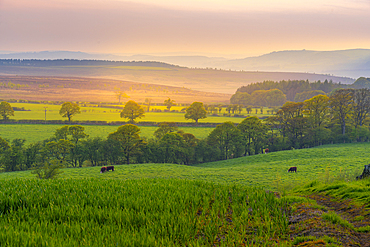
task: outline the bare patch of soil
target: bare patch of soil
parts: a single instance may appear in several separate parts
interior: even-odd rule
[[[370,226],[370,211],[363,206],[358,206],[350,200],[340,200],[324,195],[315,194],[307,197],[316,201],[318,205],[323,206],[322,208],[311,204],[303,203],[295,205],[296,209],[289,217],[290,233],[291,240],[299,236],[313,236],[319,239],[323,239],[324,236],[334,238],[344,246],[353,246],[370,247],[370,232],[359,232],[355,230],[359,227]],[[356,229],[354,229],[330,222],[323,219],[322,214],[329,211],[333,211],[343,219],[344,219],[351,223]],[[300,244],[297,246],[326,246],[325,243],[317,241],[308,241]]]

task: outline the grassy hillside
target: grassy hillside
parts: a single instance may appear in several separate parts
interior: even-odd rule
[[[370,143],[355,143],[351,144],[344,144],[326,145],[319,147],[307,149],[284,151],[245,157],[222,161],[207,163],[191,166],[168,164],[147,164],[117,165],[114,173],[99,174],[100,167],[91,167],[80,169],[63,169],[62,178],[114,178],[127,180],[128,179],[153,178],[176,178],[183,179],[200,180],[218,183],[226,183],[255,186],[260,186],[272,189],[282,189],[304,184],[311,181],[316,180],[320,182],[327,183],[335,179],[352,179],[361,173],[364,165],[369,163],[368,154],[370,150]],[[0,173],[0,179],[19,178],[30,178],[35,176],[28,171],[23,172]],[[295,165],[298,169],[297,173],[288,173],[288,168]]]
[[[168,164],[150,164],[116,165],[114,172],[99,173],[101,167],[72,168],[66,169],[58,180],[39,180],[29,171],[5,173],[0,173],[0,227],[6,229],[0,232],[0,243],[10,246],[26,245],[31,246],[112,246],[268,246],[367,246],[370,240],[370,209],[363,206],[370,207],[370,180],[354,181],[355,176],[361,174],[364,165],[368,163],[369,143],[354,143],[352,144],[329,145],[308,149],[284,151],[192,166]],[[298,173],[287,173],[289,166],[298,166]],[[273,194],[267,190],[281,191]]]

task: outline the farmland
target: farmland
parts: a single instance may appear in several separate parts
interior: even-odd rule
[[[173,178],[191,180],[201,180],[214,183],[220,183],[237,184],[251,186],[260,186],[266,188],[278,190],[295,186],[315,180],[322,182],[330,182],[336,178],[345,178],[352,179],[363,171],[363,165],[368,163],[368,154],[370,150],[370,143],[355,143],[353,144],[344,144],[326,145],[315,148],[275,152],[238,158],[234,159],[194,165],[190,166],[170,164],[143,164],[121,165],[116,166],[116,172],[104,174],[104,178],[121,179],[125,180],[130,179],[138,179],[145,178],[149,179],[160,178]],[[103,178],[99,172],[101,167],[89,167],[81,169],[64,169],[61,177],[78,179],[87,178]],[[21,171],[23,172],[0,173],[0,179],[19,178],[30,178],[35,176],[29,171]],[[288,173],[287,171],[290,166],[298,166],[298,173]]]
[[[99,246],[103,245],[134,246],[210,246],[214,244],[224,246],[290,246],[294,243],[331,243],[331,246],[349,246],[355,242],[367,243],[369,227],[367,225],[366,211],[353,217],[364,220],[344,221],[334,211],[330,211],[303,196],[320,201],[312,193],[323,192],[342,200],[353,199],[358,204],[370,205],[368,180],[351,182],[355,176],[361,173],[364,164],[368,164],[369,143],[352,143],[354,144],[327,145],[309,149],[293,150],[246,157],[191,166],[168,164],[151,164],[117,165],[114,172],[99,173],[101,167],[89,167],[77,169],[65,169],[58,180],[37,180],[30,171],[0,173],[0,211],[0,226],[7,230],[0,233],[0,242],[8,246],[18,246],[25,243],[29,246],[42,246],[47,244],[53,246]],[[326,232],[315,233],[312,229],[310,236],[301,237],[300,233],[309,229],[311,224],[325,228]],[[290,222],[296,217],[300,217],[308,227]],[[298,173],[286,173],[289,166],[298,166]],[[277,197],[272,193],[266,193],[266,189],[279,191],[283,197]],[[312,214],[324,210],[321,218],[312,218]],[[341,205],[350,205],[352,211],[358,207],[344,200]],[[341,238],[342,231],[347,233],[345,238]],[[327,196],[321,198],[321,203]]]
[[[48,124],[0,124],[0,137],[10,140],[17,138],[23,138],[29,143],[41,141],[51,137],[55,132],[55,130],[62,127],[64,125]],[[106,138],[109,133],[116,131],[119,126],[113,125],[83,125],[87,134],[92,138],[97,137]],[[195,137],[199,138],[205,138],[214,129],[211,127],[178,127],[186,133],[192,133]],[[151,126],[140,126],[141,131],[140,136],[148,138],[152,138],[153,134],[157,127]]]
[[[44,104],[20,103],[11,103],[12,107],[24,108],[27,111],[16,111],[12,119],[20,120],[24,120],[28,119],[33,120],[45,120],[45,106],[46,108],[46,120],[66,120],[59,115],[60,105]],[[120,118],[120,113],[124,107],[122,105],[120,109],[98,107],[96,104],[95,106],[80,106],[81,114],[74,115],[73,120],[78,121],[104,121],[108,122],[121,121],[125,121],[125,119]],[[137,119],[137,121],[142,122],[178,122],[191,123],[193,120],[185,120],[184,113],[179,112],[186,106],[175,106],[170,109],[178,112],[146,112],[145,117],[141,119]],[[228,121],[239,123],[245,118],[239,117],[216,116],[208,115],[206,119],[200,119],[199,123],[222,123]],[[267,113],[268,108],[264,108],[263,113],[265,114],[260,114],[260,110],[258,108],[258,114],[255,114],[255,110],[254,108],[251,115],[255,115],[261,117],[272,116]],[[156,106],[150,106],[150,109],[164,111],[165,106]],[[243,108],[241,115],[247,116],[246,108]],[[227,113],[225,108],[223,108],[220,115]]]
[[[0,186],[0,198],[2,202],[0,210],[0,226],[7,229],[0,232],[0,242],[6,246],[41,246],[45,245],[56,246],[180,246],[188,245],[193,246],[218,244],[227,245],[257,244],[272,245],[278,240],[283,243],[287,241],[286,237],[287,223],[284,213],[284,200],[277,200],[273,194],[266,194],[263,190],[234,186],[216,186],[210,183],[179,180],[135,180],[62,179],[55,181],[25,180],[21,187],[17,180],[3,181]]]
[[[369,143],[354,143],[319,146],[315,148],[285,151],[190,166],[170,164],[151,164],[115,165],[115,172],[99,173],[101,167],[66,168],[58,180],[37,180],[31,171],[0,173],[0,199],[1,203],[0,227],[7,229],[0,232],[0,242],[8,246],[18,246],[25,243],[29,246],[42,246],[47,244],[53,246],[99,246],[103,245],[134,246],[210,246],[214,244],[224,246],[291,246],[298,243],[325,243],[329,246],[350,246],[355,243],[365,243],[369,239],[367,211],[363,209],[354,214],[360,204],[370,204],[368,180],[351,182],[363,170],[363,165],[368,163]],[[329,211],[317,203],[329,198],[314,196],[318,192],[325,193],[345,201],[336,203]],[[340,218],[335,212],[344,206],[352,209],[347,218],[351,223]],[[287,173],[289,166],[298,166],[298,173]],[[266,189],[280,192],[283,197],[277,197],[272,193],[266,193]],[[315,232],[311,230],[318,226],[327,230]],[[310,230],[309,236],[304,237],[300,234]],[[324,216],[311,218],[320,211]],[[299,216],[301,223],[292,221]],[[357,204],[350,203],[348,199],[354,200]]]

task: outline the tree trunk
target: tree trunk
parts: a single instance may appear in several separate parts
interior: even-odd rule
[[[345,120],[343,117],[342,122],[342,135],[345,135]]]
[[[362,174],[361,175],[356,177],[357,181],[359,179],[367,178],[365,177],[370,177],[370,164],[368,165],[363,166],[365,167]]]

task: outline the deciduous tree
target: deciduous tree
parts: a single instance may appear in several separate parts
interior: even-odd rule
[[[328,121],[328,117],[327,115],[329,112],[329,97],[325,95],[319,95],[315,96],[310,99],[304,101],[303,109],[303,113],[309,118],[309,122],[312,129],[313,128],[321,127],[325,121]]]
[[[334,117],[334,120],[337,120],[341,126],[341,131],[343,136],[345,135],[346,127],[347,120],[350,118],[352,110],[353,110],[353,90],[351,89],[339,89],[334,92],[330,97],[330,99],[329,103],[332,110],[332,113]]]
[[[65,102],[62,106],[59,112],[60,115],[62,115],[62,117],[67,117],[69,122],[71,122],[72,117],[76,114],[80,114],[80,106],[79,108],[78,104],[69,102]]]
[[[197,124],[199,119],[203,119],[207,117],[207,112],[204,107],[202,102],[193,102],[186,110],[185,119],[191,119],[195,121]]]
[[[10,148],[8,148],[4,151],[2,156],[0,162],[3,166],[6,172],[7,171],[11,171],[24,170],[23,164],[25,159],[24,152],[24,146],[25,140],[23,139],[15,138],[17,139],[13,139]]]
[[[254,116],[250,117],[248,117],[241,122],[237,127],[241,132],[245,145],[245,155],[247,152],[250,156],[253,149],[255,154],[259,153],[259,150],[263,150],[262,149],[266,140],[265,135],[266,137],[267,130],[267,126],[264,125],[260,119]]]
[[[115,93],[116,97],[119,101],[118,103],[120,104],[121,103],[121,99],[124,98],[129,98],[126,93],[118,88],[115,88]]]
[[[111,133],[108,135],[108,139],[112,139],[117,141],[124,156],[125,156],[127,164],[130,164],[130,160],[134,155],[139,153],[141,147],[144,143],[143,139],[141,139],[139,135],[140,131],[140,128],[134,125],[130,124],[125,124],[127,125],[120,126],[117,130],[116,132]]]
[[[165,163],[173,163],[180,164],[185,163],[186,149],[184,140],[181,134],[177,133],[168,133],[163,136],[159,142],[159,146],[161,151],[161,156],[164,164]]]
[[[141,118],[145,116],[145,113],[143,108],[138,104],[134,101],[129,101],[126,103],[124,108],[120,114],[121,118],[128,118],[130,123],[134,123],[136,118]]]
[[[10,104],[7,102],[4,101],[0,103],[0,115],[2,116],[3,120],[6,120],[10,117],[8,116],[14,116],[14,111]]]
[[[178,130],[178,126],[177,128],[176,123],[172,122],[162,122],[164,123],[160,123],[157,129],[154,133],[154,135],[158,140],[162,138],[165,134],[173,132],[177,132]]]
[[[353,117],[355,128],[359,127],[357,126],[362,126],[364,121],[368,115],[370,111],[370,89],[364,88],[362,89],[358,89],[354,91],[353,98]]]
[[[241,135],[240,130],[235,127],[234,123],[230,122],[226,122],[216,126],[216,128],[209,134],[208,138],[208,144],[212,146],[216,146],[220,152],[220,159],[222,160],[239,157],[242,152],[242,146]]]
[[[164,105],[166,106],[169,111],[170,111],[171,107],[177,105],[174,103],[175,101],[170,99],[169,97],[168,99],[164,101]]]
[[[148,108],[147,107],[147,112],[151,111],[150,110],[150,106],[151,106],[152,99],[148,98],[145,99],[145,104],[146,104]]]

